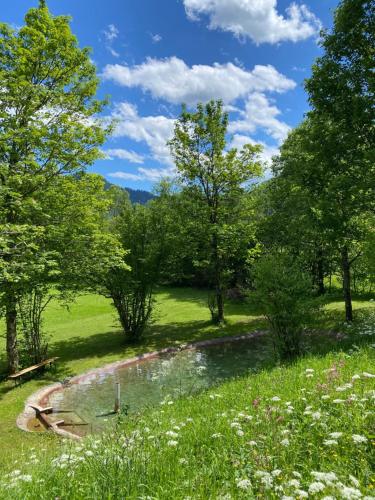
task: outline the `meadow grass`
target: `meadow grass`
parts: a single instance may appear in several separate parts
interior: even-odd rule
[[[374,379],[375,350],[367,348],[361,348],[352,354],[330,353],[322,357],[307,357],[289,366],[284,366],[228,382],[194,397],[177,400],[167,397],[160,409],[147,411],[142,416],[121,417],[112,433],[89,438],[79,443],[65,443],[57,454],[35,452],[27,455],[28,463],[14,466],[14,470],[2,479],[3,498],[23,499],[44,498],[88,499],[107,498],[190,499],[285,498],[373,498],[375,484],[374,463],[375,455],[374,416],[375,388]]]
[[[222,328],[210,324],[205,291],[180,288],[176,289],[160,289],[157,294],[157,303],[154,323],[149,327],[143,342],[137,345],[126,345],[118,326],[114,312],[108,300],[96,295],[81,296],[67,311],[55,303],[51,304],[46,314],[45,328],[52,336],[49,355],[60,356],[57,373],[48,371],[16,388],[9,382],[0,382],[0,466],[5,473],[20,468],[35,455],[35,460],[41,460],[40,450],[45,450],[42,455],[58,455],[61,451],[62,441],[48,433],[42,435],[22,432],[16,428],[15,421],[17,416],[23,409],[26,398],[37,389],[48,384],[119,359],[124,359],[143,352],[152,351],[167,346],[209,338],[246,333],[266,327],[260,313],[248,302],[227,304],[227,322]],[[360,344],[363,338],[355,335],[356,325],[352,334],[342,322],[343,303],[335,295],[327,298],[326,313],[322,318],[318,318],[316,327],[322,330],[347,331],[347,341],[338,345],[334,337],[328,342],[318,342],[322,355],[329,350],[348,350],[352,344]],[[202,433],[205,426],[203,418],[209,418],[207,427],[211,428],[210,412],[213,404],[220,404],[206,395],[181,401],[164,411],[185,411],[169,419],[180,420],[190,412],[202,413]],[[188,441],[196,434],[195,447],[188,452],[200,462],[207,459],[206,453],[220,465],[224,461],[225,449],[228,443],[228,457],[231,453],[231,444],[224,441],[223,455],[216,459],[216,448],[211,449],[205,440],[200,447],[200,433],[194,430]],[[169,487],[170,479],[163,480],[157,464],[150,465],[156,480],[151,480],[144,470],[141,474],[154,490],[157,481],[161,480],[157,497],[168,498],[160,488],[165,488],[166,492],[178,495],[177,484]],[[233,393],[233,398],[241,402],[241,393],[248,384],[253,385],[253,378],[244,380],[223,386],[222,411],[231,410],[225,394]],[[284,383],[280,376],[285,368],[259,375],[259,383],[254,381],[260,396],[270,382],[265,377],[273,375],[284,395]],[[358,317],[365,316],[375,307],[371,297],[359,298],[354,304]],[[362,371],[371,371],[371,350],[360,356],[348,358],[347,366],[356,359],[360,362]],[[149,415],[148,427],[152,428],[152,422],[160,420],[160,425],[170,425],[163,413],[157,412],[153,416]],[[32,475],[43,471],[55,479],[55,469],[45,469],[35,462]],[[125,493],[133,496],[141,477],[136,476],[133,483],[128,477],[129,489]],[[336,356],[344,355],[331,353],[332,358],[316,358],[314,363],[333,363]],[[187,477],[184,481],[190,481],[191,486],[182,490],[185,496],[189,496],[189,487],[196,491],[196,485]],[[173,445],[163,449],[168,460],[172,460]],[[85,488],[86,493],[82,493],[82,498],[96,497],[92,490]],[[138,431],[132,418],[126,423],[126,427]],[[171,472],[181,478],[182,468]],[[94,487],[105,491],[104,482]],[[292,393],[285,392],[285,399],[292,399]],[[216,470],[211,463],[210,470],[214,478]],[[150,461],[156,460],[160,462],[160,458],[150,455]],[[30,489],[30,498],[34,498],[35,489]],[[146,457],[152,452],[143,447]],[[197,491],[204,495],[203,484]],[[80,498],[81,490],[77,489],[76,498]],[[293,383],[288,382],[289,391],[293,389]],[[67,487],[57,482],[62,490]],[[226,490],[221,485],[217,492]],[[108,478],[110,486],[114,479]],[[198,457],[201,448],[203,457]],[[360,478],[367,488],[365,479]],[[293,372],[288,371],[292,380]],[[283,450],[288,454],[292,449]],[[103,467],[102,475],[107,476]],[[164,463],[159,466],[169,468]],[[235,495],[240,494],[237,487]],[[202,406],[205,400],[209,404]],[[199,476],[200,470],[194,472]]]

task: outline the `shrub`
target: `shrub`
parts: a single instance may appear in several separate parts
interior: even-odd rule
[[[319,304],[315,298],[311,278],[301,267],[297,259],[290,255],[283,253],[273,252],[260,258],[255,264],[253,269],[255,290],[252,296],[257,304],[261,307],[270,325],[274,346],[281,359],[289,359],[299,355],[301,351],[301,337],[303,331],[319,308]]]

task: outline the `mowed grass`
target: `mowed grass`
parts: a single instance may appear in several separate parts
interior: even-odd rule
[[[206,304],[207,296],[206,291],[180,288],[159,289],[156,295],[156,305],[154,322],[149,328],[142,343],[135,345],[126,345],[116,319],[115,313],[108,299],[95,295],[83,295],[67,310],[55,303],[50,304],[45,317],[45,330],[51,335],[49,355],[60,357],[56,371],[47,371],[15,388],[12,383],[5,381],[0,383],[0,465],[5,471],[17,466],[17,460],[21,461],[41,449],[56,451],[61,447],[61,441],[56,437],[48,433],[41,435],[22,432],[16,426],[17,415],[23,410],[25,401],[29,395],[44,386],[99,366],[115,361],[168,346],[210,338],[246,333],[265,328],[266,324],[261,315],[249,302],[239,303],[228,303],[226,307],[226,323],[224,327],[211,326],[209,314]],[[327,318],[319,322],[319,328],[339,328],[343,313],[343,303],[335,299],[334,305],[327,303],[328,312]],[[355,303],[356,312],[374,307],[374,303],[368,297]],[[4,344],[2,339],[0,346],[0,351],[3,355],[1,368],[5,368]]]
[[[209,312],[206,306],[207,294],[204,290],[195,290],[183,288],[157,290],[154,323],[149,328],[142,343],[135,345],[126,345],[110,300],[98,295],[82,295],[68,309],[61,307],[56,301],[50,304],[45,315],[45,330],[50,336],[49,356],[60,356],[56,371],[47,371],[17,387],[11,382],[6,381],[0,382],[0,465],[6,468],[23,451],[45,446],[50,447],[59,446],[59,440],[49,434],[41,436],[20,431],[16,426],[16,417],[23,411],[25,400],[34,392],[44,386],[102,365],[168,346],[209,338],[245,333],[264,327],[264,320],[246,304],[227,304],[227,324],[223,327],[217,327],[210,324]],[[0,372],[5,370],[5,339],[0,337]]]

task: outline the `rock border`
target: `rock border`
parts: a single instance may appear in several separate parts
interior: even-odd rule
[[[69,379],[68,385],[77,384],[97,374],[104,372],[110,374],[120,367],[124,367],[158,357],[164,354],[175,353],[184,350],[192,350],[197,348],[244,340],[249,340],[263,335],[267,332],[259,330],[248,334],[233,336],[228,336],[204,340],[186,344],[181,344],[177,346],[164,348],[160,350],[141,354],[137,356],[107,364],[99,368],[92,369],[82,374],[77,375]],[[42,388],[35,392],[26,400],[24,410],[17,418],[16,422],[19,429],[28,432],[32,432],[27,425],[30,419],[35,417],[35,412],[31,409],[30,405],[37,405],[42,406],[46,404],[48,398],[53,392],[61,390],[67,384],[59,382]],[[79,440],[83,438],[66,430],[55,427],[52,431],[62,437]]]

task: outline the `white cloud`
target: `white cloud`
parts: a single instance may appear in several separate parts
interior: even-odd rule
[[[127,102],[123,102],[116,105],[114,110],[111,116],[116,122],[114,133],[114,137],[127,137],[137,142],[145,142],[149,147],[153,158],[158,161],[165,164],[173,164],[167,142],[173,135],[174,124],[175,120],[162,115],[141,117],[138,113],[137,107]]]
[[[162,40],[162,36],[158,34],[152,34],[150,35],[153,42],[154,43],[158,43]]]
[[[265,95],[261,93],[254,93],[249,95],[245,104],[245,110],[241,112],[242,117],[241,119],[230,122],[228,129],[229,133],[244,132],[254,133],[259,127],[280,144],[286,137],[290,129],[290,127],[284,122],[280,121],[277,117],[280,113],[280,110],[275,106],[271,105],[269,101]]]
[[[129,151],[125,149],[118,148],[116,149],[110,149],[103,151],[106,156],[106,159],[112,160],[116,158],[129,161],[133,163],[139,164],[143,164],[144,162],[144,158],[140,155],[137,153],[133,151]]]
[[[119,31],[115,25],[111,24],[107,26],[107,27],[104,31],[103,29],[103,33],[107,41],[110,42],[114,41],[118,36],[119,35]]]
[[[265,43],[273,44],[283,41],[290,41],[295,42],[306,39],[318,33],[321,27],[320,21],[304,4],[298,5],[293,2],[286,10],[285,16],[277,12],[277,0],[183,0],[187,15],[191,20],[196,21],[203,15],[209,16],[209,29],[220,29],[231,32],[238,37],[247,37],[253,40],[256,44]]]
[[[106,49],[110,52],[112,56],[117,57],[119,57],[120,54],[113,48],[113,42],[118,38],[119,34],[120,33],[118,29],[114,24],[111,24],[107,26],[107,27],[103,32],[106,43],[105,44]]]
[[[247,135],[235,134],[232,139],[231,143],[229,145],[230,148],[236,148],[240,150],[244,145],[249,144],[260,144],[263,149],[259,157],[268,165],[270,164],[272,157],[279,154],[279,150],[276,146],[271,146],[262,141],[257,141]]]
[[[136,181],[141,181],[148,180],[146,181],[156,182],[164,178],[169,177],[173,177],[175,174],[175,170],[173,167],[167,168],[158,169],[154,168],[145,168],[141,167],[137,169],[137,173],[135,174],[127,172],[119,171],[112,173],[108,174],[109,177],[118,179]]]
[[[252,71],[248,71],[232,63],[208,65],[194,65],[190,67],[182,60],[176,57],[165,59],[156,59],[148,58],[144,63],[131,67],[117,64],[105,66],[103,73],[103,78],[114,81],[119,84],[126,87],[140,87],[145,91],[149,91],[154,98],[161,98],[171,103],[178,104],[184,102],[189,105],[193,105],[199,102],[205,102],[211,99],[221,99],[226,103],[232,102],[239,98],[244,97],[251,92],[283,92],[292,89],[296,86],[295,82],[280,73],[272,65],[256,65]]]

